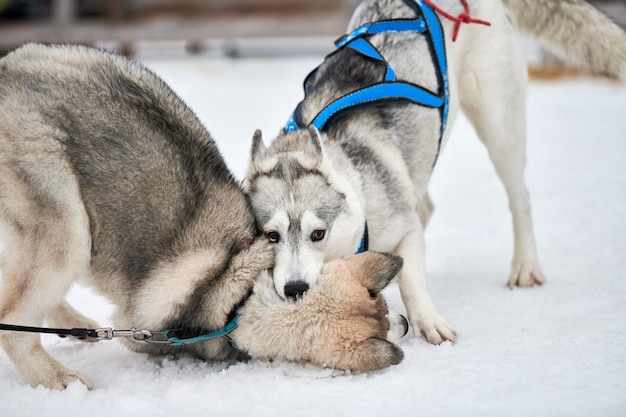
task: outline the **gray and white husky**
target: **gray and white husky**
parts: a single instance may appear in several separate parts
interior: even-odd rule
[[[246,357],[239,348],[256,357],[309,361],[321,365],[363,371],[379,369],[400,362],[403,351],[385,339],[395,331],[384,301],[378,293],[401,268],[402,260],[395,255],[375,253],[339,260],[326,266],[319,292],[302,298],[299,303],[285,302],[276,296],[268,270],[274,262],[274,250],[258,233],[250,204],[224,162],[213,139],[190,110],[158,77],[139,65],[115,55],[83,47],[28,44],[0,59],[0,239],[5,245],[1,255],[0,322],[7,325],[40,326],[46,321],[52,327],[98,329],[98,325],[71,307],[64,298],[72,283],[80,279],[107,297],[117,307],[114,319],[117,329],[176,330],[180,338],[190,338],[224,328],[227,324],[240,323],[230,335],[238,350],[225,337],[181,346],[149,344],[129,346],[154,354],[192,355],[208,360],[241,359]],[[60,389],[77,380],[92,388],[90,379],[58,363],[44,350],[38,334],[0,331],[0,345],[30,384]]]
[[[250,165],[245,186],[257,218],[257,224],[277,250],[274,278],[276,289],[284,298],[296,297],[316,283],[323,262],[356,252],[368,230],[370,249],[395,252],[404,259],[404,266],[398,278],[400,290],[414,334],[436,344],[457,339],[456,331],[439,314],[426,289],[423,232],[433,209],[427,190],[429,179],[440,149],[445,143],[449,130],[442,134],[442,117],[439,109],[408,103],[394,103],[362,108],[339,116],[320,133],[314,123],[328,106],[353,92],[379,82],[390,74],[380,62],[382,56],[398,78],[434,93],[442,88],[434,61],[432,46],[423,34],[411,30],[368,34],[367,40],[375,50],[360,54],[349,48],[343,48],[328,56],[306,83],[306,95],[298,109],[303,129],[282,132],[267,149],[258,130],[253,139]],[[452,40],[456,25],[447,19],[440,18],[447,59],[449,91],[448,126],[460,109],[465,113],[485,146],[508,195],[514,230],[514,253],[508,285],[525,287],[544,284],[545,278],[538,261],[528,191],[524,181],[525,151],[525,93],[527,81],[527,65],[517,39],[516,28],[535,36],[555,52],[573,62],[613,78],[626,79],[626,34],[590,4],[580,0],[469,0],[472,17],[491,25],[462,25],[457,41]],[[366,0],[356,8],[348,28],[348,33],[363,33],[373,22],[416,19],[416,11],[411,2],[423,5],[419,0]],[[461,0],[432,0],[439,8],[455,16],[465,11]]]

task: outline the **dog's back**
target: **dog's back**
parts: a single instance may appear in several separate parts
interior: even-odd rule
[[[42,171],[40,164],[54,163],[59,165],[54,177],[48,171],[40,184],[29,182],[33,199],[47,206],[61,197],[48,187],[62,181],[69,181],[70,172],[77,183],[81,200],[88,202],[86,206],[92,239],[92,267],[95,272],[120,272],[134,281],[141,281],[154,262],[174,247],[173,242],[185,226],[207,217],[214,220],[226,214],[214,204],[206,205],[203,200],[212,198],[233,209],[232,215],[236,222],[224,219],[223,225],[204,229],[207,240],[232,239],[228,224],[242,226],[241,218],[248,219],[248,234],[253,228],[252,219],[242,203],[243,197],[212,140],[191,112],[160,79],[141,67],[114,55],[79,47],[47,47],[29,45],[5,57],[0,76],[0,108],[3,169],[33,177]],[[31,163],[16,167],[23,158],[32,159]]]

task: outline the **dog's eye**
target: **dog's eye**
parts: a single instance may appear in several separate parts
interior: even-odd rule
[[[376,292],[372,290],[368,290],[369,294],[369,295],[372,299],[376,299],[377,295],[377,293]]]
[[[311,240],[314,242],[321,241],[325,236],[325,230],[321,229],[316,229],[318,230],[314,230],[311,235]]]
[[[271,231],[264,234],[270,243],[278,243],[280,240],[280,234],[277,232],[275,231]]]

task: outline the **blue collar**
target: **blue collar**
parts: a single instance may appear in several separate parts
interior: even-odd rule
[[[181,329],[174,329],[166,330],[162,333],[167,339],[171,346],[180,346],[188,344],[203,342],[211,340],[222,337],[227,335],[231,332],[237,327],[240,315],[236,315],[224,328],[220,329],[194,337],[188,338],[182,338],[171,336],[169,335]]]
[[[449,86],[446,53],[442,27],[437,15],[429,5],[418,0],[404,0],[406,4],[415,10],[418,16],[414,19],[403,19],[387,20],[364,24],[336,41],[337,50],[347,47],[367,57],[387,65],[384,80],[349,93],[330,103],[315,116],[310,124],[323,131],[339,118],[352,111],[365,107],[382,105],[398,102],[406,102],[440,109],[441,121],[439,144],[440,149],[447,121],[449,102]],[[412,31],[423,34],[427,37],[433,61],[438,71],[439,91],[436,93],[411,83],[397,80],[394,71],[376,48],[367,40],[368,36],[380,33]],[[291,116],[284,129],[285,134],[306,127],[301,118],[301,102]],[[316,68],[306,79],[304,84],[305,94],[308,90],[317,70]]]

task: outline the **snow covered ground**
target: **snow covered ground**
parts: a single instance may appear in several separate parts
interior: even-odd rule
[[[0,351],[0,416],[56,416],[73,414],[97,417],[134,415],[287,416],[621,416],[626,414],[626,119],[626,87],[599,80],[577,79],[529,85],[527,182],[531,191],[539,255],[549,283],[541,288],[508,290],[505,286],[512,254],[512,230],[505,194],[483,147],[464,118],[458,119],[432,180],[432,196],[437,208],[427,231],[427,266],[430,292],[441,313],[461,333],[457,345],[432,346],[420,339],[404,339],[401,344],[406,356],[402,364],[373,374],[349,375],[307,365],[257,361],[229,366],[190,360],[155,360],[129,351],[116,341],[84,344],[44,336],[47,350],[66,365],[89,376],[97,388],[91,392],[76,384],[61,393],[27,386],[4,353]],[[262,128],[268,142],[283,124],[301,96],[301,80],[319,61],[320,57],[303,58],[224,60],[190,59],[152,59],[147,61],[192,107],[214,135],[232,169],[240,178],[245,171],[250,139],[255,128]],[[110,325],[111,305],[85,288],[72,288],[70,302],[105,326]],[[396,286],[385,291],[392,308],[403,310]]]

